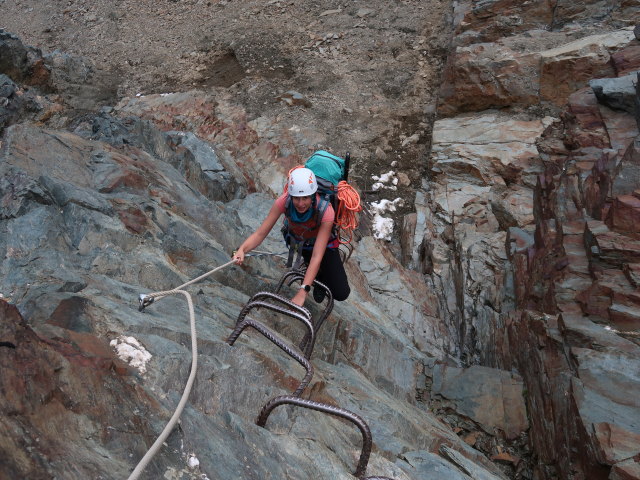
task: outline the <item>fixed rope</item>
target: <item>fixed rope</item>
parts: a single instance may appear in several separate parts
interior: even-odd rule
[[[153,303],[156,298],[160,298],[172,294],[185,287],[193,284],[228,266],[235,264],[235,260],[232,260],[210,271],[171,290],[146,294],[139,294],[139,311],[143,311],[148,306]],[[245,255],[245,257],[255,257],[267,255],[268,256],[281,256],[288,252],[277,253],[254,251]]]
[[[171,418],[159,436],[135,468],[128,478],[128,480],[137,480],[144,469],[162,446],[163,443],[171,432],[179,418],[185,406],[195,379],[197,367],[197,337],[195,325],[195,315],[192,298],[190,294],[182,289],[187,286],[191,285],[209,276],[216,272],[236,263],[234,259],[224,264],[213,269],[208,272],[185,283],[174,289],[146,294],[139,295],[139,310],[143,311],[145,307],[151,304],[157,298],[162,298],[169,295],[180,294],[184,295],[187,301],[190,321],[192,358],[191,365],[190,374],[181,398],[175,411]],[[277,255],[283,255],[279,253],[261,252],[256,251],[246,256]]]
[[[131,480],[136,480],[160,448],[172,430],[180,416],[186,404],[191,389],[194,382],[197,366],[197,340],[195,326],[195,316],[192,299],[189,293],[180,289],[175,289],[170,291],[160,292],[164,296],[174,294],[182,294],[186,297],[188,305],[190,319],[192,359],[190,374],[182,396],[174,413],[160,435],[141,460],[128,478]]]

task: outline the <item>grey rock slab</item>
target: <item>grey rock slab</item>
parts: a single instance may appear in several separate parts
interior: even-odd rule
[[[50,205],[55,202],[51,195],[42,185],[20,169],[4,164],[0,168],[0,219],[6,219],[23,215],[29,209],[35,204]]]
[[[631,114],[635,114],[636,85],[638,81],[638,73],[634,72],[623,76],[615,78],[604,78],[591,80],[589,84],[593,90],[599,102],[613,109],[625,111]]]
[[[432,395],[439,395],[452,401],[457,412],[470,418],[479,423],[487,433],[496,434],[495,429],[502,431],[508,439],[514,439],[528,429],[528,424],[523,394],[523,382],[519,376],[510,372],[479,366],[474,366],[464,369],[439,364],[434,367],[433,374]]]
[[[43,175],[38,180],[41,185],[48,191],[55,201],[58,206],[63,207],[70,203],[75,203],[82,207],[95,210],[106,215],[114,215],[113,206],[101,195],[96,195],[96,191],[85,188],[78,187],[71,183],[60,179],[55,179]]]
[[[506,479],[507,477],[502,474],[490,472],[467,458],[459,452],[450,448],[445,445],[443,445],[440,449],[443,455],[459,467],[462,471],[475,480],[491,480]]]
[[[10,33],[0,29],[0,72],[9,76],[15,81],[19,82],[24,80],[28,76],[30,64],[30,60],[34,57],[41,56],[40,50],[24,45],[18,37]]]
[[[95,146],[95,144],[69,132],[61,131],[48,131],[34,126],[21,124],[12,126],[6,129],[3,148],[0,154],[0,159],[8,165],[16,166],[34,179],[44,175],[64,181],[70,180],[70,172],[73,172],[73,183],[80,187],[92,187],[91,173],[87,166],[86,160],[90,155]]]
[[[629,145],[616,168],[612,186],[612,196],[631,194],[640,186],[640,136],[638,136]]]

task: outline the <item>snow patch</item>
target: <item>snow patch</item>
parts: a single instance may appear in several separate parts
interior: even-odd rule
[[[371,202],[371,208],[373,212],[382,214],[388,211],[395,212],[398,206],[403,206],[404,202],[401,198],[397,198],[393,200],[383,199],[378,202]]]
[[[392,219],[384,217],[376,213],[373,218],[372,226],[374,233],[374,238],[383,240],[390,241],[394,228],[394,223]]]
[[[142,374],[146,372],[146,364],[148,363],[152,356],[144,347],[140,342],[133,337],[121,335],[121,336],[111,341],[110,346],[114,348],[119,358],[138,370]]]
[[[397,190],[397,185],[398,181],[395,171],[390,171],[379,176],[373,175],[371,178],[377,182],[372,185],[372,190],[375,191],[380,190],[384,188],[393,190]]]
[[[370,204],[373,215],[372,227],[374,234],[374,238],[384,240],[390,241],[394,228],[394,224],[393,219],[381,216],[388,211],[395,212],[398,206],[402,206],[404,202],[400,197],[393,200],[383,199],[377,202],[373,202]]]
[[[190,454],[187,461],[187,464],[189,468],[193,469],[198,467],[200,463],[198,459],[195,455],[196,454]]]

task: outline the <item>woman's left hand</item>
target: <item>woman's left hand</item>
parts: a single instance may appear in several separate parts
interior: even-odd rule
[[[296,295],[292,298],[292,302],[299,306],[304,306],[304,303],[306,299],[307,293],[304,289],[299,289],[299,290]]]

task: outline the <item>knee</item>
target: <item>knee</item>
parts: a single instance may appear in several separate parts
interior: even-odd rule
[[[345,288],[332,292],[333,298],[336,301],[343,301],[347,299],[350,294],[350,288],[351,287],[347,286]]]

